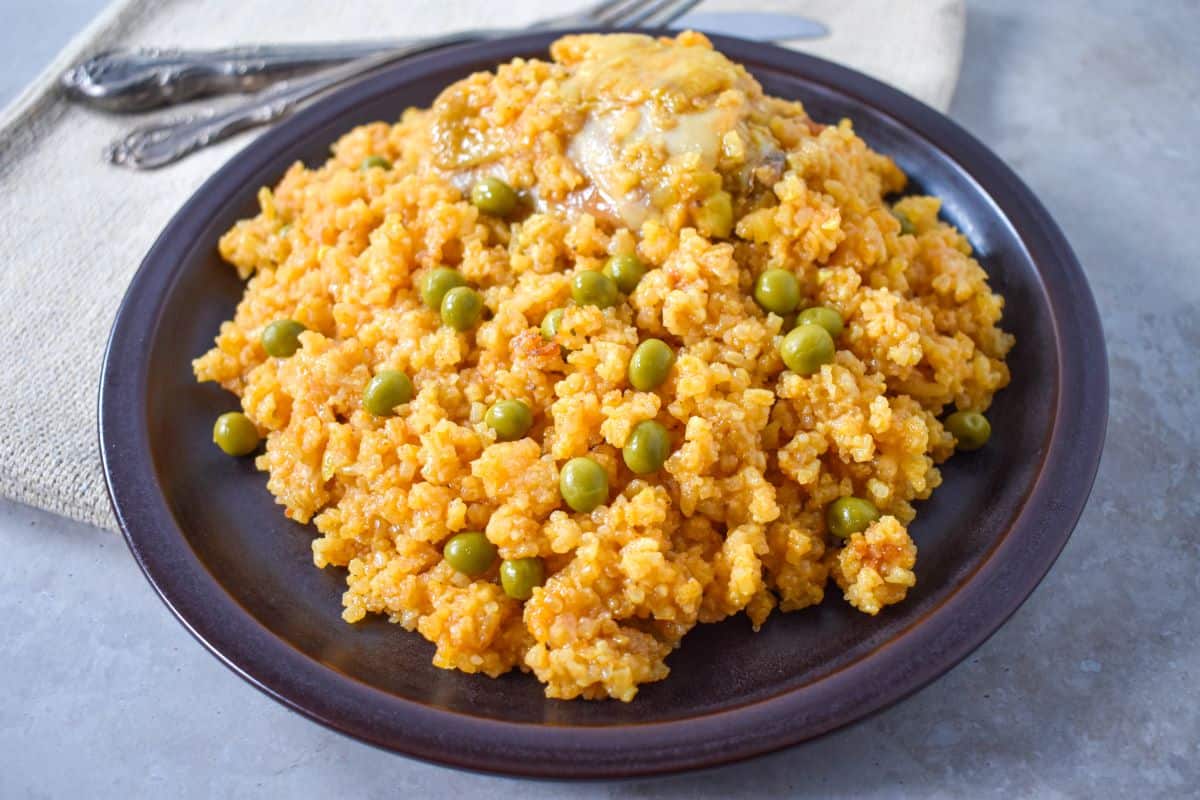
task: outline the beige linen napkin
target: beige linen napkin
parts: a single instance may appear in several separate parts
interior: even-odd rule
[[[126,285],[160,230],[198,185],[254,137],[247,134],[154,173],[136,173],[108,166],[100,158],[102,147],[140,119],[103,115],[68,103],[55,90],[56,75],[83,56],[115,47],[162,45],[209,47],[256,41],[304,41],[428,34],[456,28],[523,25],[547,14],[589,4],[590,0],[548,4],[534,0],[438,0],[397,3],[393,0],[360,0],[333,4],[319,0],[294,0],[284,5],[257,0],[116,0],[0,117],[0,304],[0,377],[5,391],[0,406],[0,495],[108,529],[115,527],[103,484],[96,434],[96,397],[104,344]],[[958,75],[964,27],[963,0],[708,0],[701,10],[761,10],[794,12],[818,19],[832,29],[829,38],[787,44],[867,72],[943,110],[948,105]]]

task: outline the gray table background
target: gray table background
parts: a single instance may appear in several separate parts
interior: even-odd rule
[[[0,637],[5,653],[0,701],[0,798],[88,796],[474,797],[517,794],[525,798],[630,796],[656,798],[750,795],[844,797],[1179,797],[1200,792],[1200,615],[1193,609],[1200,587],[1200,507],[1195,489],[1199,438],[1191,399],[1200,386],[1200,247],[1200,167],[1195,157],[1200,118],[1200,4],[1192,0],[1121,2],[971,1],[963,73],[951,114],[1009,162],[1029,183],[1062,225],[1088,272],[1106,326],[1113,393],[1107,447],[1092,500],[1062,558],[1035,594],[994,638],[935,684],[872,719],[806,746],[719,770],[656,780],[578,785],[520,782],[458,772],[382,753],[325,730],[284,709],[236,678],[190,638],[149,589],[119,537],[0,501]],[[102,0],[2,0],[0,102],[7,102],[103,4]]]

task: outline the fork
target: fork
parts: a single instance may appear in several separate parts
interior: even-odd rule
[[[362,75],[415,54],[467,42],[499,38],[512,34],[513,29],[478,29],[441,35],[349,62],[300,79],[281,82],[257,92],[244,101],[220,111],[213,111],[138,128],[106,147],[104,158],[111,163],[137,169],[155,169],[175,162],[204,147],[226,139],[239,132],[275,121],[289,114],[305,102]],[[566,30],[583,27],[663,27],[697,5],[701,0],[606,0],[585,10],[540,21],[529,27],[535,30]]]

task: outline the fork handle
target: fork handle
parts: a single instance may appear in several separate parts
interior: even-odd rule
[[[252,95],[243,101],[220,111],[190,116],[167,122],[140,127],[107,148],[105,158],[111,163],[138,169],[153,169],[172,163],[201,148],[227,138],[240,131],[266,124],[289,114],[302,102],[378,68],[418,53],[493,36],[492,31],[465,31],[422,40],[332,67],[310,76],[275,84]]]
[[[316,69],[410,46],[413,40],[387,41],[380,40],[323,44],[256,45],[207,50],[151,49],[107,51],[91,57],[64,73],[59,83],[73,99],[110,111],[123,112],[144,111],[207,95],[258,90],[278,80]]]

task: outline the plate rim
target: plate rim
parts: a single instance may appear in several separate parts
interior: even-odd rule
[[[518,776],[548,778],[611,778],[653,775],[726,764],[792,746],[861,720],[907,697],[955,666],[999,629],[1030,595],[1054,563],[1083,512],[1097,473],[1106,433],[1109,391],[1106,349],[1098,310],[1082,269],[1063,234],[1036,196],[1008,166],[956,122],[888,85],[824,59],[768,44],[708,33],[715,46],[736,58],[802,77],[860,101],[921,137],[971,177],[1018,233],[1049,299],[1059,367],[1055,417],[1043,461],[1016,515],[988,555],[951,595],[903,632],[868,655],[808,685],[769,698],[696,716],[636,725],[584,726],[509,722],[435,708],[389,694],[321,665],[268,630],[229,596],[194,553],[172,517],[155,474],[145,417],[130,413],[144,395],[149,359],[143,355],[162,313],[141,313],[141,295],[160,296],[170,283],[152,269],[169,252],[195,248],[197,237],[186,237],[189,216],[237,176],[255,172],[309,129],[319,127],[342,110],[441,70],[481,60],[498,63],[515,53],[541,49],[567,31],[525,34],[434,51],[372,73],[309,106],[237,152],[193,193],[159,235],[131,280],[106,343],[98,397],[98,439],[108,495],[127,546],[156,593],[190,634],[231,670],[269,696],[318,723],[378,747],[447,766]],[[386,709],[390,723],[405,723],[381,734],[383,720],[365,714],[347,715],[345,700],[358,709]],[[805,693],[815,693],[841,705],[815,720]],[[885,649],[893,662],[910,655],[906,673],[881,681]],[[113,356],[131,352],[144,356],[129,363]],[[313,681],[337,682],[336,696]],[[910,656],[932,652],[940,656],[916,663]],[[998,584],[1004,588],[984,603],[988,588]],[[872,693],[860,689],[874,679]]]

